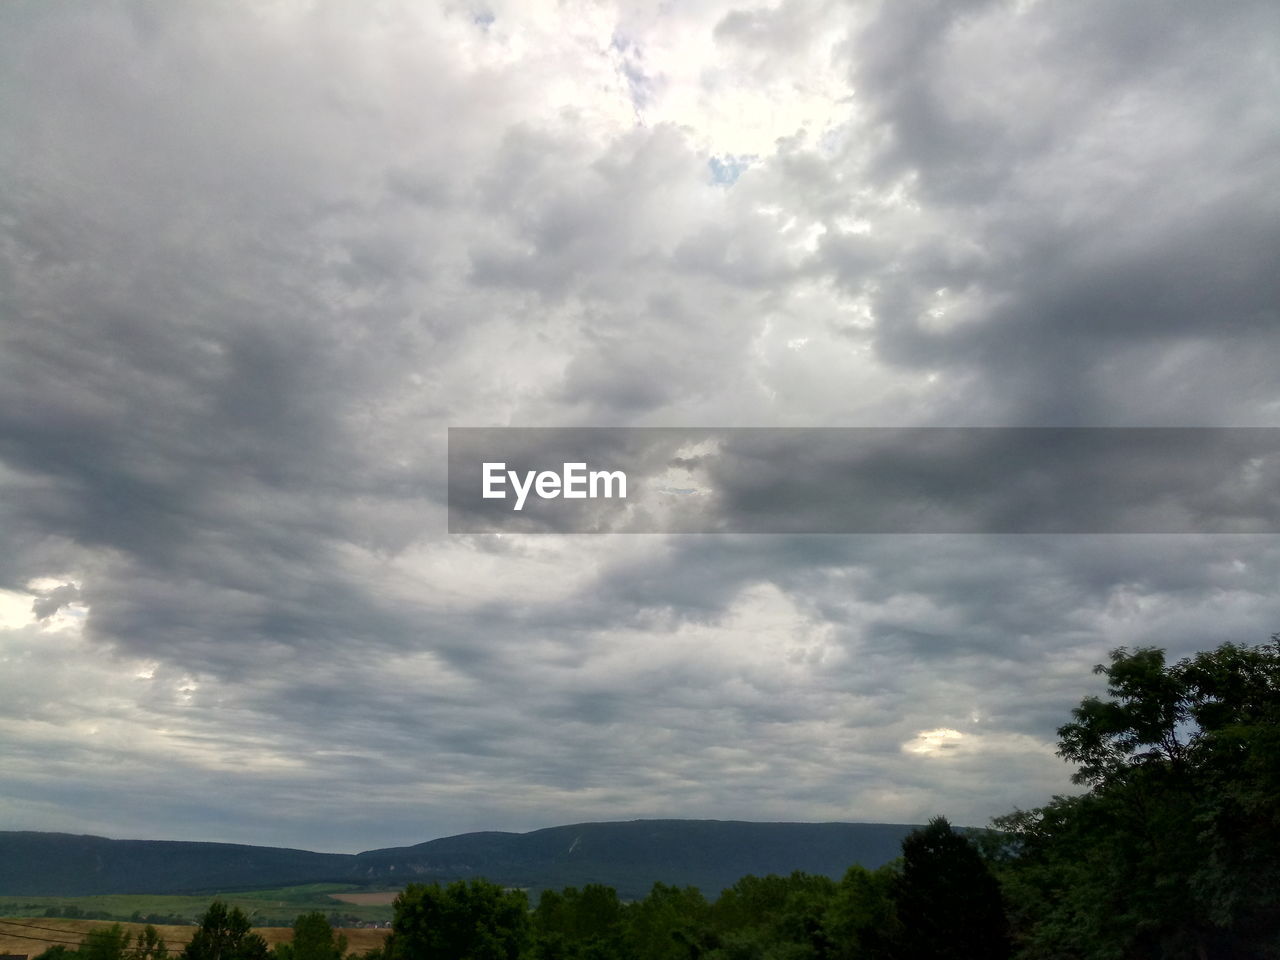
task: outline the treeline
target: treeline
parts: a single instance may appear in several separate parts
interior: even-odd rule
[[[175,914],[144,913],[139,909],[127,915],[103,910],[86,910],[76,905],[46,907],[39,915],[46,918],[58,918],[123,922],[142,924],[180,926],[196,926],[196,921],[190,916]],[[363,928],[368,923],[358,916],[331,909],[326,915],[329,925],[336,928]],[[288,927],[294,922],[295,914],[279,915],[264,914],[256,910],[253,917],[258,927]],[[18,915],[23,906],[16,903],[0,904],[0,915],[7,916]],[[26,904],[28,910],[39,905]]]
[[[64,906],[50,906],[44,909],[41,916],[48,918],[57,918],[120,921],[161,925],[192,925],[193,921],[189,918],[174,914],[160,914],[154,913],[144,914],[140,911],[134,911],[128,916],[103,910],[86,910],[74,904]],[[18,911],[15,903],[12,910],[7,911],[5,915],[12,915]],[[0,912],[7,906],[0,903]]]
[[[91,919],[100,919],[105,920],[120,919],[103,910],[91,910],[87,911],[75,905],[68,905],[64,907],[53,906],[47,907],[43,912],[43,916],[52,918]]]
[[[875,871],[852,866],[840,881],[798,872],[788,876],[744,877],[711,902],[695,888],[657,884],[643,900],[624,904],[610,887],[593,885],[543,893],[531,911],[523,893],[480,881],[457,882],[446,886],[411,885],[398,900],[392,932],[382,950],[366,955],[362,960],[416,960],[420,958],[474,958],[478,960],[813,960],[855,960],[872,957],[963,957],[969,960],[1009,957],[1011,944],[998,884],[974,844],[940,818],[905,840],[902,861]]]
[[[543,892],[535,906],[520,892],[477,879],[445,886],[412,884],[395,900],[393,928],[383,946],[356,958],[319,912],[297,918],[293,941],[270,950],[240,911],[213,904],[179,960],[1280,960],[1280,638],[1256,647],[1228,644],[1170,665],[1160,649],[1119,650],[1095,669],[1107,680],[1107,697],[1086,697],[1059,732],[1059,754],[1076,765],[1082,793],[997,819],[994,831],[957,831],[941,816],[903,840],[901,857],[876,871],[852,866],[840,881],[807,874],[743,878],[711,902],[696,889],[657,884],[643,900],[623,903],[612,888],[597,885]],[[79,952],[80,960],[166,960],[151,928],[133,945],[117,928],[92,933]],[[71,960],[75,952],[55,946],[38,960]]]

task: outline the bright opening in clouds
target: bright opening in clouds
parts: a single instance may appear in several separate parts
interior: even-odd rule
[[[735,3],[13,3],[0,10],[0,665],[0,819],[6,827],[358,851],[460,832],[642,817],[920,822],[938,813],[971,825],[1072,789],[1053,732],[1098,681],[1089,668],[1118,645],[1160,644],[1177,657],[1228,639],[1258,643],[1280,628],[1280,543],[1271,535],[466,536],[446,533],[446,431],[450,426],[569,427],[1280,426],[1279,137],[1280,7],[1272,3],[827,2]],[[671,491],[697,490],[676,462],[664,476]]]

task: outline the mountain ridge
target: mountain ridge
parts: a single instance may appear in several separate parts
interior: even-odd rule
[[[788,873],[797,870],[839,878],[852,863],[874,868],[897,856],[901,840],[915,825],[842,822],[811,823],[665,819],[576,823],[523,832],[483,831],[443,837],[408,846],[383,848],[348,854],[205,841],[119,840],[88,835],[31,831],[0,831],[0,896],[72,896],[112,893],[147,894],[194,893],[330,882],[383,886],[413,881],[430,882],[482,877],[504,885],[539,890],[594,882],[614,886],[623,897],[643,896],[655,882],[698,887],[710,897],[745,874]]]

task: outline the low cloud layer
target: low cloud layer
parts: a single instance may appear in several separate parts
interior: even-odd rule
[[[358,850],[457,832],[648,816],[916,822],[939,812],[971,824],[1068,789],[1068,769],[1053,756],[1054,729],[1097,683],[1088,668],[1118,645],[1161,644],[1177,656],[1228,639],[1255,642],[1280,628],[1280,544],[1271,536],[467,536],[446,534],[448,426],[881,427],[962,426],[1275,426],[1280,132],[1273,108],[1280,16],[1274,4],[1042,3],[710,4],[277,5],[250,10],[197,4],[15,2],[0,11],[0,451],[0,818],[7,827]]]

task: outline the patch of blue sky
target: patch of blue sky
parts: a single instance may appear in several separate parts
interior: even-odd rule
[[[638,117],[641,111],[652,103],[654,96],[654,82],[644,71],[641,65],[642,53],[635,41],[619,33],[615,33],[611,39],[610,46],[617,55],[615,67],[626,84],[629,96]]]
[[[760,158],[755,154],[725,154],[711,156],[708,161],[712,182],[727,187],[732,186],[742,174]]]

